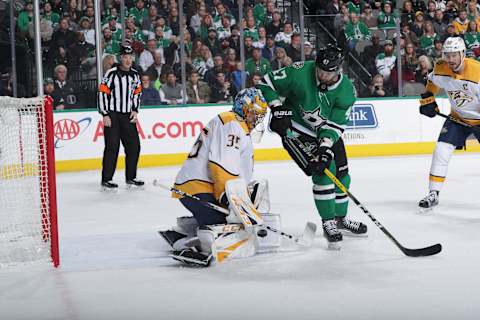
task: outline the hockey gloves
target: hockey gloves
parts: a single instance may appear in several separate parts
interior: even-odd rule
[[[438,111],[439,111],[438,106],[435,100],[435,98],[433,94],[429,92],[426,92],[421,95],[420,104],[421,104],[420,109],[420,113],[428,117],[432,118],[436,116]]]
[[[326,146],[320,146],[318,150],[318,158],[314,159],[311,159],[309,163],[307,168],[312,174],[319,175],[323,174],[324,170],[330,166],[330,164],[334,157],[334,154],[330,147]]]
[[[292,122],[291,120],[292,116],[292,111],[287,108],[282,106],[272,107],[272,116],[270,122],[270,129],[278,134],[282,137],[286,136],[288,128],[291,126]]]

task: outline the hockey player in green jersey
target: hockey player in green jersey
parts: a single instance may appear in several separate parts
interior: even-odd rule
[[[332,44],[318,51],[316,61],[297,62],[287,67],[268,73],[257,86],[262,92],[271,109],[270,129],[280,135],[284,147],[297,164],[307,176],[312,176],[314,201],[319,214],[322,218],[324,233],[330,248],[339,249],[338,242],[342,240],[342,231],[347,231],[352,234],[365,234],[367,230],[367,225],[346,218],[348,207],[348,198],[346,194],[341,192],[323,172],[325,168],[336,173],[337,178],[348,188],[350,184],[347,159],[342,134],[346,126],[351,109],[356,99],[354,87],[348,78],[341,73],[341,66],[343,62],[343,54],[341,49]]]

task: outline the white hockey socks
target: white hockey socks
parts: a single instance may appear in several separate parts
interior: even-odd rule
[[[452,155],[455,149],[455,146],[451,144],[443,142],[438,142],[436,146],[432,157],[432,161],[429,179],[429,190],[437,191],[441,191],[444,182],[447,174],[448,169],[448,165]]]

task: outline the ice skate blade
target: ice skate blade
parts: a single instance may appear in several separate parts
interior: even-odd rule
[[[349,237],[352,238],[368,238],[368,233],[358,234],[352,232],[348,230],[340,229],[339,229],[343,236]]]
[[[145,185],[139,186],[137,186],[133,184],[127,184],[126,186],[126,190],[133,190],[131,191],[140,190],[145,190]]]
[[[327,249],[333,251],[337,251],[341,250],[341,247],[339,242],[328,242],[327,240]]]
[[[110,188],[102,186],[100,187],[100,191],[105,193],[112,194],[116,193],[118,192],[118,188]]]
[[[418,212],[418,213],[422,214],[426,214],[432,212],[434,208],[434,207],[427,208],[419,207]]]

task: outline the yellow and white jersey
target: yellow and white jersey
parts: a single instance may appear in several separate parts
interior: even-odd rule
[[[448,96],[450,101],[453,116],[472,124],[480,124],[480,62],[469,58],[465,58],[463,70],[459,73],[453,72],[445,61],[441,60],[436,62],[433,72],[428,75],[427,91],[437,94],[440,88],[444,89]]]
[[[241,178],[248,182],[251,180],[253,172],[253,146],[247,125],[244,121],[240,120],[233,111],[229,111],[220,114],[211,120],[203,130],[199,136],[176,178],[174,187],[190,194],[207,193],[213,193],[217,201],[225,189],[225,185],[226,181],[236,178]]]

